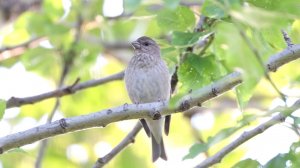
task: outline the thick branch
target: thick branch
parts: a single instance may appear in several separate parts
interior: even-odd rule
[[[23,98],[11,97],[7,102],[7,108],[17,107],[28,104],[32,104],[49,98],[60,97],[67,95],[72,94],[79,90],[85,89],[87,88],[96,86],[102,84],[112,81],[116,80],[120,80],[123,78],[124,74],[124,72],[120,72],[110,76],[99,79],[93,80],[88,81],[81,83],[75,85],[73,84],[69,86],[63,87],[59,89],[45,93],[39,95],[28,97]]]
[[[269,58],[268,63],[266,65],[269,71],[276,72],[277,69],[281,66],[287,63],[288,62],[298,59],[300,56],[300,45],[298,44],[297,44],[289,47],[281,52],[276,54]]]
[[[72,132],[94,127],[104,126],[110,123],[123,120],[143,118],[149,118],[154,111],[160,111],[162,115],[168,115],[179,111],[183,111],[200,104],[215,97],[219,94],[226,92],[242,82],[242,75],[238,72],[233,72],[212,84],[200,89],[196,90],[181,98],[176,105],[169,108],[167,102],[158,102],[143,104],[133,104],[116,107],[85,115],[63,119],[47,124],[32,128],[28,130],[13,134],[0,138],[0,154],[8,150],[28,144],[47,138],[55,136],[55,135],[64,134],[68,132]],[[295,59],[300,58],[300,45],[294,45],[271,57],[267,65],[276,65],[276,68]]]
[[[282,122],[285,121],[286,117],[293,113],[296,110],[300,108],[300,99],[294,103],[294,105],[288,108],[288,107],[283,111],[266,122],[261,124],[255,128],[249,131],[245,132],[239,137],[228,145],[223,148],[218,152],[214,155],[208,158],[200,164],[195,167],[197,168],[205,168],[217,163],[221,162],[222,159],[229,153],[245,142],[257,135],[264,132],[265,131],[269,128],[274,125]]]
[[[18,147],[38,141],[47,138],[52,137],[56,135],[63,134],[70,132],[81,130],[94,127],[105,126],[110,123],[125,120],[143,118],[148,118],[152,116],[154,111],[160,111],[162,115],[169,115],[169,114],[188,109],[193,106],[203,102],[217,96],[217,93],[223,93],[231,89],[242,81],[241,78],[241,73],[235,72],[228,75],[214,83],[187,95],[181,99],[177,105],[173,108],[168,108],[168,102],[158,102],[142,104],[125,104],[121,106],[110,109],[101,110],[101,111],[85,115],[79,116],[63,119],[39,126],[32,128],[28,130],[13,134],[0,138],[0,154],[10,149]]]
[[[131,143],[134,143],[135,140],[134,140],[136,136],[141,129],[142,127],[140,123],[138,122],[130,133],[116,146],[113,150],[103,157],[98,159],[93,168],[100,168],[104,166],[114,157],[122,150]]]

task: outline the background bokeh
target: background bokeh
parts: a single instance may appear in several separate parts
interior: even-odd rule
[[[11,97],[25,97],[35,95],[56,89],[63,78],[62,85],[71,85],[79,77],[81,82],[104,77],[123,70],[133,54],[130,42],[144,35],[154,38],[161,47],[162,56],[168,65],[170,73],[174,73],[176,65],[179,65],[178,74],[179,82],[174,95],[180,96],[192,90],[198,89],[235,70],[243,71],[244,83],[235,89],[186,112],[173,115],[170,135],[164,139],[169,160],[167,162],[160,160],[153,164],[151,160],[151,144],[144,131],[140,132],[135,141],[109,162],[108,167],[192,167],[216,152],[236,138],[243,132],[267,120],[276,113],[269,110],[285,103],[265,77],[262,67],[242,35],[243,33],[258,52],[263,61],[267,61],[270,56],[287,48],[280,30],[286,30],[295,44],[300,44],[300,0],[208,0],[204,1],[182,0],[56,0],[0,0],[0,99],[7,100]],[[43,168],[62,167],[68,168],[91,167],[96,162],[97,158],[105,155],[126,136],[135,125],[135,120],[112,123],[103,128],[94,128],[50,138],[42,163]],[[228,155],[216,167],[231,167],[236,164],[255,168],[260,164],[266,167],[274,167],[282,165],[294,167],[300,166],[299,157],[299,137],[300,111],[298,110],[282,124],[276,125],[260,135],[256,136]],[[60,98],[60,106],[55,112],[53,120],[86,114],[130,102],[123,81],[119,80],[80,91]],[[48,99],[41,102],[16,108],[6,109],[0,124],[0,137],[46,123],[47,117],[56,103],[56,99]],[[300,63],[299,59],[285,65],[270,75],[274,83],[287,97],[287,105],[293,104],[300,96]],[[0,156],[0,168],[23,168],[34,167],[39,149],[39,141],[10,151]],[[195,30],[201,16],[205,16],[205,20],[200,30]],[[198,42],[208,37],[209,41],[204,46]],[[193,47],[193,52],[188,51],[189,47]],[[63,73],[67,66],[67,74]]]

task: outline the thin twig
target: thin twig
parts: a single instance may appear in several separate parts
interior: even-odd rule
[[[23,42],[23,43],[12,46],[7,46],[0,48],[0,53],[5,52],[3,51],[11,50],[22,47],[26,48],[27,47],[32,43],[37,41],[41,39],[43,37],[32,37],[34,38],[27,40],[29,41]]]
[[[44,40],[44,38],[42,37],[35,37],[23,43],[13,46],[7,46],[0,49],[0,61],[11,58],[12,57],[18,56],[22,54],[26,49],[27,48],[33,48],[37,46],[40,41]]]
[[[49,98],[60,97],[67,95],[73,94],[78,91],[81,90],[88,88],[93,87],[113,81],[123,79],[124,74],[123,70],[122,72],[117,73],[106,77],[94,80],[90,80],[85,82],[79,83],[77,85],[73,86],[73,84],[68,86],[63,87],[52,91],[33,96],[21,98],[16,97],[12,97],[6,102],[7,108],[18,107],[28,104],[33,104]]]
[[[208,158],[200,164],[195,167],[198,168],[206,168],[211,166],[217,163],[221,162],[222,159],[229,153],[238,147],[245,142],[257,135],[262,133],[272,126],[282,122],[285,121],[286,117],[293,113],[296,110],[300,108],[300,98],[299,100],[295,102],[293,106],[289,107],[286,107],[284,111],[282,111],[277,115],[273,117],[269,120],[268,121],[261,124],[255,128],[249,131],[245,132],[235,140],[223,148],[218,152],[214,155]]]
[[[42,161],[44,157],[48,142],[48,140],[46,139],[41,141],[39,149],[35,163],[35,168],[41,168]],[[50,123],[53,117],[50,117],[51,115],[53,116],[55,111],[59,108],[60,104],[59,98],[58,97],[52,110],[53,111],[51,111],[49,116],[48,115],[47,123]]]
[[[132,143],[134,143],[136,135],[138,134],[142,127],[140,123],[141,122],[138,122],[133,129],[117,146],[113,148],[113,150],[108,153],[108,154],[101,158],[98,158],[98,159],[94,165],[94,167],[92,168],[102,168],[104,166],[114,157],[122,150],[127,146]]]
[[[287,45],[287,47],[291,47],[293,44],[290,37],[289,37],[287,32],[284,30],[281,31],[283,35],[283,37]]]

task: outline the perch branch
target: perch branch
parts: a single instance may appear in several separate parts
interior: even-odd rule
[[[189,94],[185,96],[173,107],[168,107],[168,102],[163,101],[143,104],[125,104],[121,106],[109,109],[102,110],[98,112],[92,113],[85,115],[77,116],[69,118],[62,119],[49,123],[32,128],[25,131],[20,132],[8,135],[4,137],[0,138],[0,154],[8,150],[38,141],[44,139],[52,137],[58,135],[81,130],[94,127],[103,127],[111,123],[124,120],[143,118],[149,118],[153,112],[153,110],[161,112],[161,115],[168,115],[177,112],[186,110],[195,105],[201,104],[205,101],[217,96],[231,89],[237,85],[242,82],[242,78],[240,72],[233,72],[212,84],[198,90],[196,90]]]

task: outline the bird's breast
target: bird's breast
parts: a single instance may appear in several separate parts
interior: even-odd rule
[[[170,83],[169,78],[170,80],[169,74],[167,68],[164,63],[162,65],[148,66],[147,68],[143,67],[136,67],[132,66],[126,70],[125,75],[126,88],[127,88],[129,95],[131,99],[134,103],[144,103],[156,101],[161,100],[166,100],[169,98],[170,90]]]

